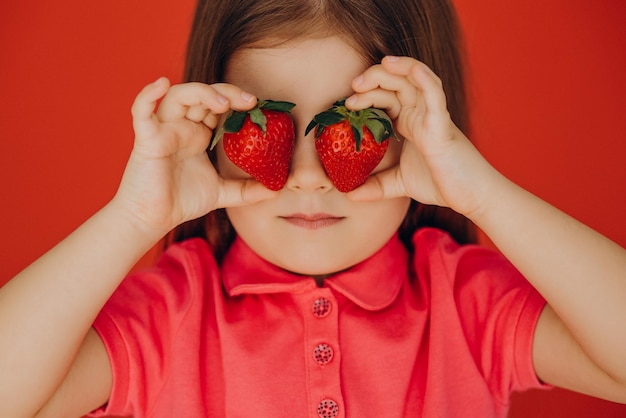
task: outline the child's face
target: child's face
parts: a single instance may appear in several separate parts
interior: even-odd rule
[[[338,99],[351,95],[351,81],[367,68],[361,57],[349,46],[338,38],[326,38],[294,42],[275,48],[246,49],[234,55],[227,68],[225,81],[238,86],[262,99],[289,101],[296,104],[293,113],[296,129],[296,141],[287,185],[273,199],[249,206],[227,209],[228,216],[240,237],[258,254],[269,261],[287,270],[305,275],[324,276],[347,268],[370,256],[389,240],[401,223],[409,206],[409,198],[401,198],[365,203],[352,202],[336,189],[326,175],[315,150],[313,132],[306,137],[303,132],[314,115],[326,109]],[[250,177],[226,158],[220,143],[218,150],[218,165],[221,175],[227,178]],[[401,146],[400,142],[392,140],[387,153],[375,171],[381,171],[398,163]]]

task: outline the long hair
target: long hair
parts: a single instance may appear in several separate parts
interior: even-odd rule
[[[409,56],[424,62],[441,78],[446,95],[449,112],[454,123],[467,134],[469,126],[463,70],[464,58],[457,16],[450,0],[198,0],[188,44],[184,81],[195,81],[209,84],[223,81],[226,66],[231,56],[237,51],[247,47],[275,46],[282,42],[312,37],[339,36],[372,64],[379,62],[386,55]],[[411,237],[417,228],[431,226],[445,230],[461,243],[474,242],[475,228],[468,219],[447,208],[425,205],[413,201],[399,231],[400,237],[407,247],[411,249]],[[219,261],[234,239],[235,233],[224,210],[220,209],[176,227],[165,243],[177,242],[192,237],[202,237],[210,243]],[[215,153],[210,151],[209,156],[215,165]]]

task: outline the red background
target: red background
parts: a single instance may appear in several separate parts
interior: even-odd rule
[[[2,2],[0,9],[0,192],[0,218],[4,235],[0,249],[0,285],[69,233],[113,196],[132,145],[130,106],[140,87],[162,75],[180,82],[186,40],[194,2],[154,0],[91,2],[77,0],[50,2],[40,0],[32,2]],[[508,177],[625,246],[626,230],[623,208],[626,201],[625,137],[626,48],[626,2],[611,0],[544,0],[540,1],[456,0],[469,49],[474,139],[486,157]],[[559,390],[546,393],[528,393],[515,396],[511,417],[626,417],[626,407]]]

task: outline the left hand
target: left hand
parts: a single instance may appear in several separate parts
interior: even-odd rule
[[[372,175],[365,184],[348,195],[355,200],[370,200],[406,196],[423,203],[449,207],[466,216],[479,210],[485,202],[489,192],[489,186],[499,175],[485,160],[462,132],[454,125],[446,108],[446,100],[441,80],[424,64],[410,57],[386,57],[382,62],[369,68],[353,82],[354,95],[347,99],[346,106],[356,110],[372,106],[386,110],[394,122],[396,132],[405,138],[399,164],[389,169]]]

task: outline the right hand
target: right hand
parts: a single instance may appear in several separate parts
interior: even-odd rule
[[[270,191],[253,179],[225,179],[221,178],[207,156],[206,150],[222,115],[231,109],[248,110],[255,106],[257,99],[231,84],[218,84],[188,83],[172,86],[166,78],[162,78],[147,86],[138,94],[132,107],[133,124],[135,135],[134,146],[119,189],[114,200],[128,210],[143,229],[164,234],[183,222],[200,217],[217,208],[248,204],[274,196],[275,192]],[[156,113],[157,102],[162,99]]]

